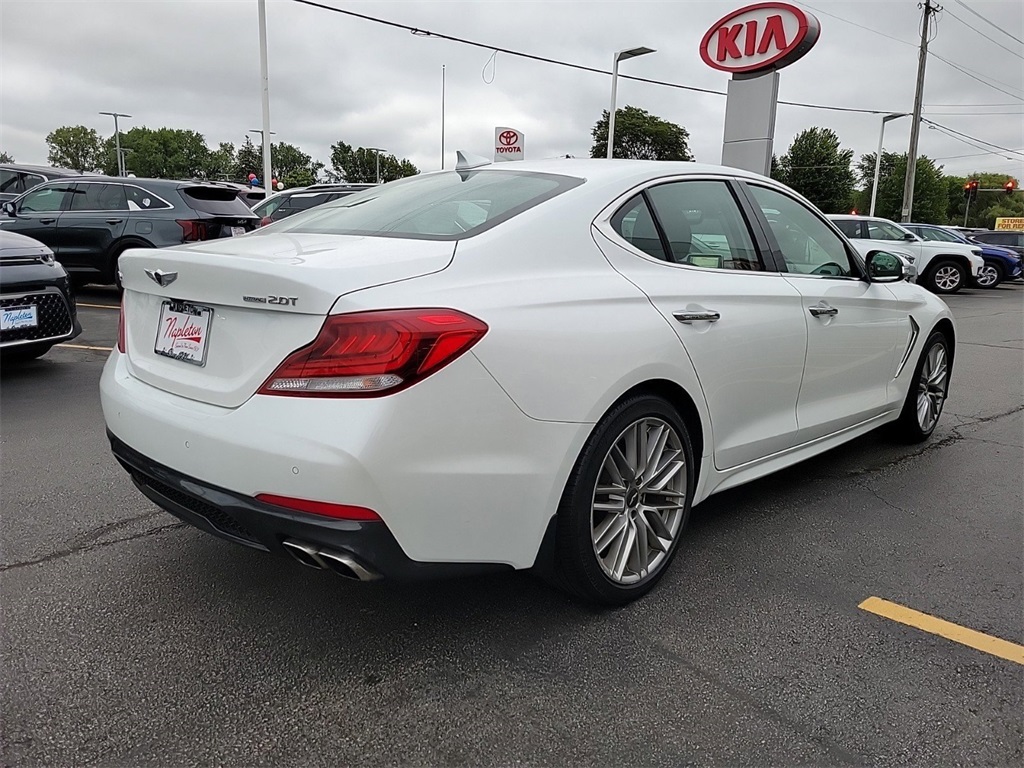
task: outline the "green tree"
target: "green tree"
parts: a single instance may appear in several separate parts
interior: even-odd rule
[[[943,224],[947,222],[948,196],[947,186],[940,168],[927,156],[918,156],[916,169],[912,218],[914,222]],[[901,218],[904,181],[907,163],[907,153],[883,152],[880,166],[878,190],[875,215],[899,222]],[[858,210],[868,210],[875,163],[875,153],[861,155],[857,169],[864,186],[858,200]]]
[[[337,179],[353,183],[374,183],[377,178],[377,154],[374,150],[362,147],[355,149],[341,140],[331,146],[331,170],[330,175]],[[419,174],[418,168],[407,159],[400,159],[391,154],[381,154],[379,158],[380,178],[381,183]]]
[[[192,130],[165,128],[152,129],[142,126],[133,128],[120,136],[121,149],[126,152],[125,167],[128,172],[140,177],[174,179],[205,178],[210,152],[202,135]],[[114,174],[117,170],[116,155],[114,138],[110,137],[106,142],[103,159],[105,173]]]
[[[103,142],[97,130],[81,125],[60,127],[48,134],[45,140],[49,148],[48,161],[53,166],[64,167],[80,171],[93,171],[101,164]]]
[[[206,166],[204,170],[205,177],[212,180],[231,180],[234,174],[236,162],[234,144],[225,142],[221,142],[216,150],[212,150],[208,153]]]
[[[272,165],[276,179],[287,187],[306,186],[315,183],[320,172],[324,167],[323,163],[316,161],[293,145],[284,142],[272,145]]]
[[[13,156],[4,151],[0,151],[0,163],[14,163],[15,161]]]
[[[613,157],[632,159],[689,161],[693,159],[688,148],[689,133],[682,126],[666,121],[639,108],[628,106],[616,110],[616,118]],[[593,144],[591,151],[591,158],[602,158],[607,156],[608,122],[608,110],[604,111],[592,130]]]
[[[254,173],[258,178],[262,178],[263,170],[262,147],[254,145],[250,137],[246,135],[244,143],[239,148],[235,160],[233,176],[236,181],[247,183],[249,174]]]
[[[829,128],[811,127],[797,134],[787,152],[775,163],[773,157],[773,170],[772,177],[786,184],[807,198],[825,213],[844,213],[848,211],[853,200],[856,177],[851,167],[853,149],[841,150],[839,136]]]

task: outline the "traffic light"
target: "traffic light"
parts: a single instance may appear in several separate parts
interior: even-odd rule
[[[965,189],[967,190],[967,198],[969,202],[977,199],[979,188],[979,182],[973,179],[968,181]]]
[[[1004,190],[1005,194],[1009,195],[1013,194],[1016,188],[1016,181],[1010,178],[1004,185]]]
[[[963,193],[965,200],[970,201],[971,197],[971,186],[970,182],[964,183]]]

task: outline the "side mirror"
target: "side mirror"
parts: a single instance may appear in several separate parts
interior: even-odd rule
[[[869,251],[866,261],[869,277],[872,282],[897,282],[905,277],[903,261],[897,255],[879,250]]]
[[[13,203],[9,201],[4,201],[0,206],[0,210],[6,215],[10,217],[16,217],[16,209]]]
[[[915,241],[919,238],[914,234],[910,232],[904,234],[903,239],[907,241]]]

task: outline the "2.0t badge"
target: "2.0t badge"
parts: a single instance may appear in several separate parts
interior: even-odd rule
[[[256,296],[242,295],[242,301],[252,303],[259,303],[284,306],[297,306],[297,297],[279,296],[275,295],[261,296]]]

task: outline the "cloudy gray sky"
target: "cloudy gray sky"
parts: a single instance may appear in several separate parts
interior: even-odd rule
[[[268,0],[271,117],[276,140],[288,141],[326,162],[332,142],[381,147],[429,171],[440,167],[442,114],[441,69],[446,68],[444,128],[449,159],[457,148],[489,156],[494,125],[508,125],[525,131],[528,158],[589,154],[591,128],[609,101],[610,77],[511,56],[429,37],[285,0]],[[46,162],[45,134],[61,124],[86,124],[109,136],[113,124],[98,111],[121,111],[134,116],[122,126],[195,128],[214,146],[222,140],[239,144],[261,122],[257,0],[0,0],[0,148],[23,162]],[[623,63],[621,73],[724,91],[729,76],[704,66],[697,50],[705,30],[744,0],[615,0],[474,0],[318,0],[325,4],[447,35],[608,70],[614,51],[645,44],[658,52]],[[1024,4],[1018,0],[946,0],[930,50],[976,77],[933,57],[928,61],[924,115],[946,127],[1015,152],[986,152],[990,146],[952,138],[938,130],[922,130],[921,151],[939,160],[949,173],[989,171],[1024,177],[1024,47],[1000,30],[1024,40]],[[920,21],[917,0],[814,0],[805,10],[820,10],[821,40],[806,57],[782,72],[780,99],[891,112],[912,110]],[[621,80],[618,103],[638,106],[687,128],[698,161],[720,162],[725,97]],[[775,149],[781,153],[799,130],[814,125],[832,127],[855,153],[873,152],[878,138],[879,116],[779,106]],[[910,120],[889,123],[886,148],[906,151]]]

